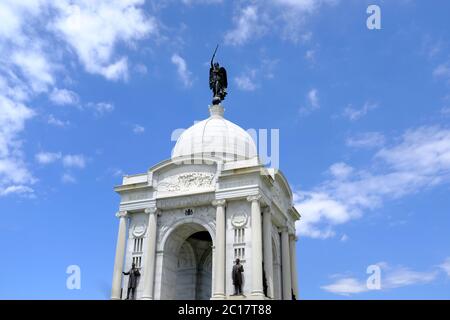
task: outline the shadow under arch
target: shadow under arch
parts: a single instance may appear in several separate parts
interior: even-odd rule
[[[166,300],[207,300],[211,298],[212,290],[212,265],[213,231],[210,225],[201,219],[191,217],[180,220],[173,224],[163,237],[161,243],[162,258],[161,279],[161,291],[160,298]]]

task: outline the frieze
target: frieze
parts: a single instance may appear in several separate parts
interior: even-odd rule
[[[122,200],[122,202],[126,202],[140,200],[146,199],[150,198],[150,193],[148,192],[130,192],[128,193],[124,193],[121,198]]]
[[[157,207],[161,209],[180,208],[193,207],[206,204],[210,204],[214,200],[215,196],[214,193],[210,193],[206,194],[194,195],[190,195],[179,197],[167,198],[161,199],[157,199]]]
[[[158,183],[157,190],[160,192],[168,191],[166,192],[176,192],[192,190],[203,189],[207,189],[213,187],[214,174],[206,172],[190,172],[171,176],[166,178]]]

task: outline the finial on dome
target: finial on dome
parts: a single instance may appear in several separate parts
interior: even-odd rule
[[[210,116],[212,117],[223,117],[224,113],[224,109],[222,105],[220,104],[214,104],[210,106],[209,107]]]

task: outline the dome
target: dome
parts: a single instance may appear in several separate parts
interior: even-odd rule
[[[195,124],[183,132],[177,141],[172,153],[172,158],[195,155],[200,156],[217,156],[226,161],[248,159],[253,158],[257,156],[257,149],[254,141],[250,134],[235,124],[223,118],[224,108],[220,105],[213,105],[210,109],[210,117]]]

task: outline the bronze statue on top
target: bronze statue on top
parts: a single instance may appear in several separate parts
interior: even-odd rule
[[[209,78],[209,82],[210,88],[213,92],[213,99],[212,101],[213,105],[217,105],[224,99],[227,94],[227,75],[225,67],[220,67],[219,63],[217,62],[214,63],[214,58],[218,48],[218,44],[211,59],[210,65],[211,63]]]

